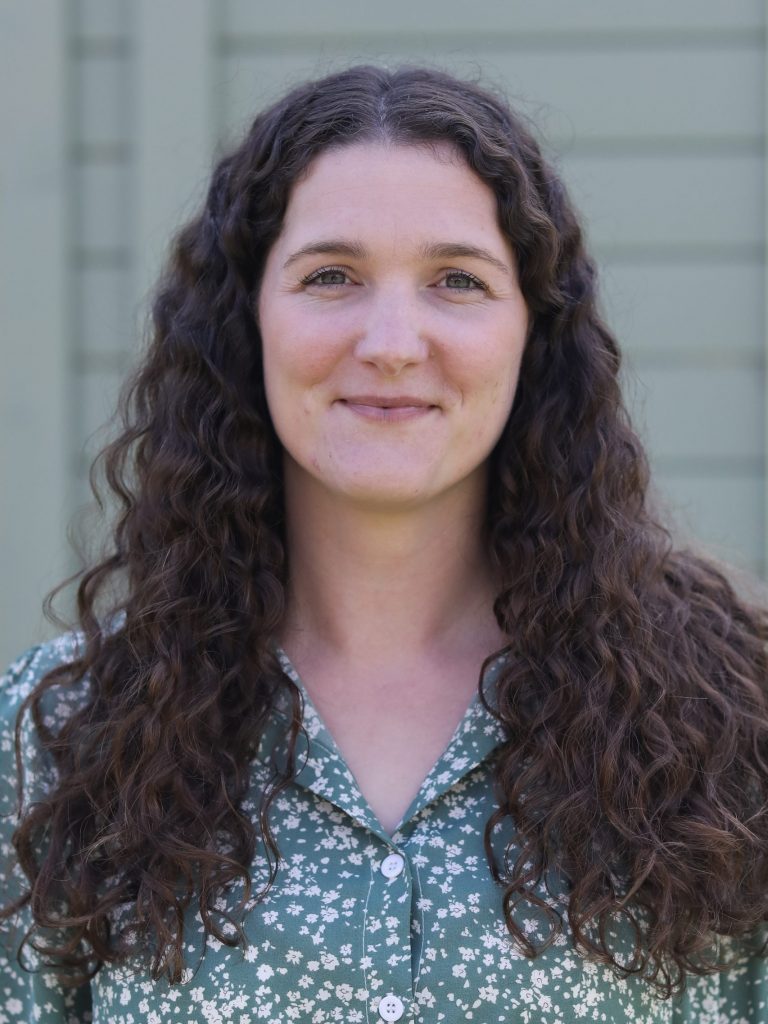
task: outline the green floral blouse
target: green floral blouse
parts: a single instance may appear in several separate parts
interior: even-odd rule
[[[299,735],[296,780],[273,804],[270,821],[284,860],[265,902],[248,904],[244,925],[249,945],[232,948],[204,935],[198,912],[189,911],[185,934],[188,967],[180,984],[152,980],[139,947],[129,963],[102,967],[90,984],[72,992],[26,953],[27,972],[15,960],[18,933],[6,927],[0,971],[0,1022],[131,1024],[310,1024],[400,1021],[404,1024],[595,1021],[628,1024],[766,1024],[768,1020],[768,970],[764,960],[746,954],[725,974],[690,978],[684,995],[664,1001],[638,978],[623,979],[575,951],[566,932],[536,959],[528,959],[513,943],[502,918],[501,890],[491,878],[483,845],[483,827],[494,806],[489,757],[505,736],[475,695],[446,749],[431,770],[392,836],[378,822],[283,650],[277,650],[285,669],[303,692],[308,743]],[[15,822],[13,727],[20,702],[46,670],[73,655],[77,635],[69,634],[30,649],[14,662],[0,682],[0,757],[2,761],[0,852],[5,867],[1,889],[5,900],[23,883],[9,843]],[[253,766],[254,793],[270,778],[269,759],[284,759],[287,700],[277,705]],[[22,735],[29,800],[41,796],[54,777],[26,718]],[[47,695],[46,718],[55,727],[84,695],[76,689]],[[523,909],[519,917],[527,934],[542,940],[546,922]],[[253,864],[254,894],[262,888],[270,867],[261,847]],[[498,863],[512,830],[508,820],[493,833]],[[499,659],[486,670],[486,693],[492,695]],[[552,905],[563,892],[550,878],[551,893],[540,892]],[[621,951],[628,938],[616,926],[614,949]],[[25,914],[15,924],[23,929]]]

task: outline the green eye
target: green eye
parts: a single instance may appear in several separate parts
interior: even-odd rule
[[[302,279],[301,283],[305,285],[312,284],[318,284],[322,286],[331,287],[344,285],[345,281],[338,278],[346,278],[347,273],[343,268],[337,267],[325,267],[313,272]],[[328,277],[336,276],[336,280],[327,280]]]
[[[487,286],[477,278],[465,271],[460,271],[459,270],[446,272],[445,278],[448,282],[451,278],[460,283],[458,287],[453,287],[449,286],[451,290],[487,290]]]

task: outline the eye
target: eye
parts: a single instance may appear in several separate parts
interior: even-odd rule
[[[447,282],[452,280],[456,283],[452,286],[448,285],[449,290],[459,291],[464,290],[468,291],[477,290],[488,291],[488,286],[478,278],[468,272],[461,270],[450,270],[445,273],[444,278]]]
[[[347,277],[347,271],[342,267],[331,266],[320,268],[301,279],[302,285],[316,284],[325,287],[337,287],[345,285],[345,281],[340,279]]]

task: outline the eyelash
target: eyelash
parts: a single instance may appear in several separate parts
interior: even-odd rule
[[[346,268],[338,266],[328,266],[319,269],[302,278],[300,283],[303,285],[317,284],[321,287],[328,288],[344,287],[341,283],[326,284],[322,285],[317,279],[324,274],[333,272],[347,274]],[[477,290],[488,291],[488,287],[485,283],[475,276],[464,270],[450,270],[445,272],[445,276],[461,277],[471,282],[474,287],[471,289],[456,288],[448,289],[453,291],[472,290]]]

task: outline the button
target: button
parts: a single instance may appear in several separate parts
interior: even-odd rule
[[[386,1021],[397,1021],[402,1017],[404,1010],[404,1003],[395,995],[390,993],[382,997],[378,1009],[379,1014],[382,1019]]]
[[[401,873],[404,867],[404,859],[400,854],[392,853],[383,860],[380,866],[381,873],[387,878],[395,878]]]

